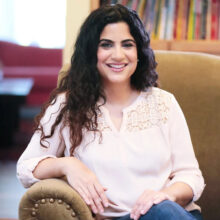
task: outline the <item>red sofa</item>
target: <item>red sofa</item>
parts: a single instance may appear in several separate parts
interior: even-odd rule
[[[14,43],[4,41],[0,41],[0,61],[2,64],[3,74],[4,78],[31,78],[35,81],[33,87],[27,98],[27,105],[32,106],[38,106],[43,104],[48,98],[51,91],[56,87],[57,83],[58,74],[61,68],[62,62],[62,49],[54,49],[42,48],[31,46],[24,46],[18,45]]]

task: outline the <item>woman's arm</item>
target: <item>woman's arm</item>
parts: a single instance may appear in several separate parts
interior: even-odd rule
[[[53,136],[49,138],[48,137],[44,143],[47,145],[47,148],[41,146],[40,141],[41,135],[41,131],[36,131],[33,136],[28,146],[19,159],[17,165],[17,175],[20,180],[25,187],[30,187],[34,183],[42,179],[61,177],[66,176],[69,183],[82,197],[85,201],[90,206],[94,213],[101,212],[103,211],[103,207],[108,206],[108,202],[104,192],[106,189],[102,187],[94,174],[80,161],[74,157],[61,157],[65,149],[65,146],[70,143],[65,142],[63,135],[63,132],[68,132],[68,129],[61,131],[62,121],[55,129]],[[55,121],[60,111],[65,100],[65,94],[60,94],[57,98],[56,102],[49,106],[46,111],[41,121],[42,126],[46,135],[50,134],[51,128]]]
[[[184,207],[192,200],[197,200],[200,196],[203,190],[204,186],[204,181],[195,156],[188,128],[183,114],[177,102],[173,96],[171,98],[170,112],[168,121],[167,126],[170,145],[171,150],[172,170],[170,176],[170,180],[167,186],[160,190],[161,191],[156,191],[148,189],[145,190],[136,202],[131,212],[131,218],[135,219],[135,220],[139,218],[141,214],[145,214],[154,204],[157,204],[165,200],[170,200],[175,202]]]
[[[60,158],[48,158],[41,161],[37,166],[33,172],[34,176],[39,179],[44,179],[56,177],[61,177],[66,176],[69,184],[79,193],[86,203],[88,205],[89,205],[94,213],[101,213],[104,211],[104,207],[108,207],[108,201],[106,196],[104,192],[106,189],[99,182],[95,175],[80,161],[74,157],[62,157]]]
[[[167,187],[160,191],[166,194],[171,198],[172,198],[171,200],[175,202],[184,207],[185,206],[191,201],[193,197],[193,193],[192,189],[189,185],[182,182],[177,182]],[[156,201],[153,202],[155,203],[159,203],[158,200]]]
[[[61,129],[62,123],[57,125],[57,126],[52,137],[48,138],[44,141],[45,147],[41,146],[40,142],[41,136],[41,131],[35,131],[27,147],[20,157],[17,163],[17,176],[19,180],[20,180],[24,187],[29,187],[36,182],[40,180],[33,176],[33,171],[40,161],[49,158],[54,158],[62,156],[64,151],[65,147],[64,141],[61,133]],[[51,128],[55,121],[62,108],[62,106],[65,101],[65,94],[60,94],[56,100],[53,104],[49,105],[44,115],[41,119],[41,124],[46,135],[50,135]]]
[[[172,170],[170,176],[170,181],[166,187],[171,187],[176,183],[184,183],[193,191],[193,196],[192,200],[194,201],[198,200],[202,193],[205,186],[204,181],[198,162],[196,158],[191,140],[190,133],[183,113],[179,105],[173,95],[171,101],[171,106],[168,124],[169,131],[168,136],[169,134],[169,140],[171,148],[171,152]],[[185,203],[183,200],[181,204]]]

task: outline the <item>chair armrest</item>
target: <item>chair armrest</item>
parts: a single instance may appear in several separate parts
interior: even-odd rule
[[[36,183],[28,189],[21,199],[19,206],[19,220],[35,219],[46,220],[94,220],[94,219],[90,210],[86,204],[76,191],[71,187],[64,181],[59,179],[45,179],[47,180],[42,180]]]

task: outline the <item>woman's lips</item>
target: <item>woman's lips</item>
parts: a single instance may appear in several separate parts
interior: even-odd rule
[[[124,70],[127,65],[128,64],[107,64],[108,67],[111,68],[112,71],[116,72],[120,72]]]

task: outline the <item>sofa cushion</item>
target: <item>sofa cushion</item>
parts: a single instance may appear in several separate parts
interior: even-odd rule
[[[0,42],[0,58],[2,61],[3,65],[8,66],[56,66],[61,67],[62,63],[62,49],[58,49],[42,48],[31,46],[22,46],[11,42],[1,41]]]
[[[26,105],[29,106],[42,106],[42,104],[46,102],[47,101],[48,101],[49,96],[53,89],[49,90],[51,91],[47,90],[49,91],[45,91],[31,92],[26,98]]]
[[[60,67],[56,67],[52,66],[48,67],[40,66],[14,66],[12,67],[3,67],[3,71],[4,77],[11,78],[32,78],[34,81],[34,85],[32,89],[32,91],[40,90],[44,90],[45,91],[54,89],[57,85],[57,81],[59,70],[60,72]]]

